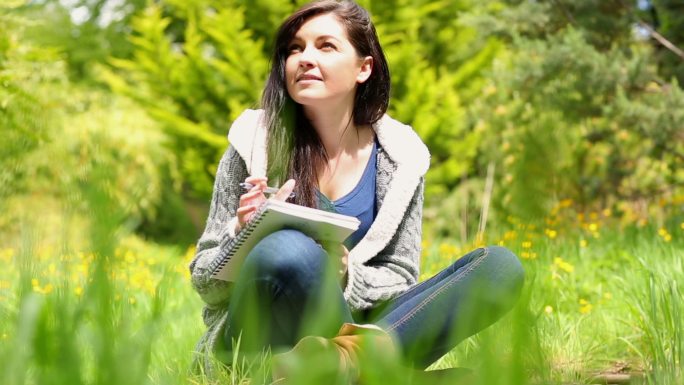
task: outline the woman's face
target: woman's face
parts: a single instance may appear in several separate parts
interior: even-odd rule
[[[346,102],[353,103],[357,84],[362,83],[367,80],[370,75],[372,67],[372,56],[362,58],[358,56],[354,47],[348,39],[344,28],[333,14],[326,14],[313,17],[305,22],[297,32],[288,47],[288,55],[285,66],[287,90],[291,98],[298,103],[307,106],[312,106],[325,102],[331,102],[335,103]]]

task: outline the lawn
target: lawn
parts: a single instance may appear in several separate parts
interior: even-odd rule
[[[633,383],[684,384],[684,302],[679,284],[684,281],[684,223],[620,223],[605,212],[591,215],[548,219],[543,226],[530,225],[511,219],[504,229],[482,243],[506,245],[520,257],[527,273],[525,291],[518,307],[500,322],[464,342],[432,367],[436,369],[457,366],[471,368],[482,384],[584,384],[628,374]],[[40,230],[24,229],[15,244],[0,247],[0,260],[5,268],[0,271],[0,382],[4,384],[210,384],[214,381],[188,374],[195,341],[202,335],[201,302],[190,286],[187,267],[195,247],[164,246],[145,241],[125,232],[108,230],[106,223],[89,232],[90,243],[83,243],[76,249],[68,242],[46,242]],[[477,245],[458,245],[446,240],[425,240],[422,280]],[[219,383],[246,383],[249,375],[245,370],[223,376]]]

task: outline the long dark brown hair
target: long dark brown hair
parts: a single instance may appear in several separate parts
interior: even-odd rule
[[[389,103],[390,83],[389,68],[374,27],[366,10],[352,1],[323,0],[310,3],[302,7],[285,20],[277,32],[271,70],[262,98],[262,106],[265,111],[265,122],[268,129],[268,168],[267,172],[270,183],[279,185],[291,178],[296,180],[294,203],[311,207],[317,207],[316,189],[318,185],[317,172],[318,167],[327,161],[327,154],[316,131],[304,115],[302,107],[291,98],[287,91],[285,73],[285,63],[289,54],[288,47],[296,33],[305,22],[315,16],[332,13],[344,27],[350,42],[360,57],[372,56],[373,65],[370,77],[364,82],[357,86],[352,114],[353,122],[357,126],[373,124],[379,120],[386,111]]]

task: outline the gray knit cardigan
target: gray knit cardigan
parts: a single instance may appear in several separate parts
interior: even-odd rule
[[[347,279],[344,296],[352,310],[367,309],[382,301],[395,297],[416,283],[419,272],[424,175],[429,166],[430,156],[427,148],[411,128],[385,115],[373,127],[379,142],[377,161],[376,196],[378,213],[367,233],[349,253]],[[196,254],[190,266],[192,284],[205,303],[203,317],[207,330],[196,346],[197,363],[203,363],[205,371],[210,369],[207,358],[222,347],[222,337],[228,313],[229,290],[227,282],[211,278],[208,268],[224,246],[233,238],[240,195],[244,193],[238,185],[249,175],[266,175],[266,129],[263,123],[263,110],[246,110],[233,123],[228,136],[230,145],[221,160],[217,172],[209,214],[204,232],[198,241]]]

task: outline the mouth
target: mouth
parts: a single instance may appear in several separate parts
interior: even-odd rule
[[[301,81],[312,80],[316,80],[318,81],[323,80],[319,77],[314,75],[308,74],[303,74],[298,77],[297,78],[297,82]]]

